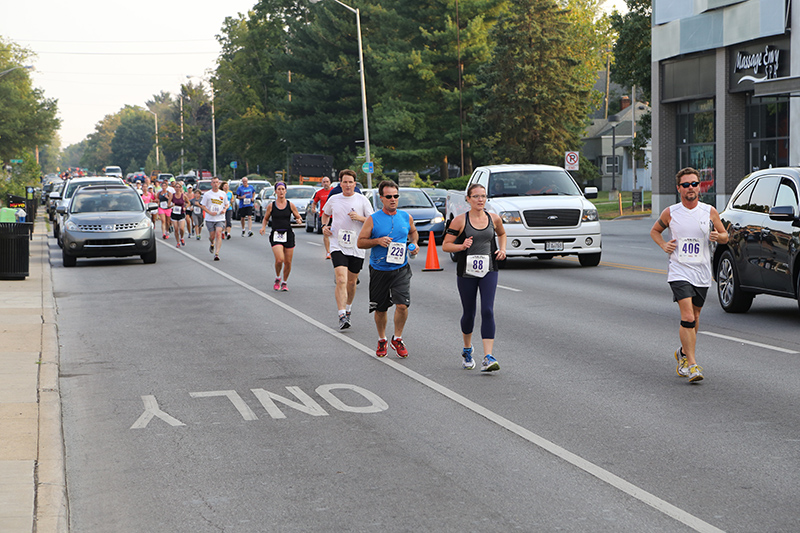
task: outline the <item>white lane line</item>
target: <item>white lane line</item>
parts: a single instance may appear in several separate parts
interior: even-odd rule
[[[322,246],[322,244],[320,243],[309,241],[303,241],[306,242],[308,244],[315,246]]]
[[[358,350],[472,411],[519,436],[546,451],[630,496],[699,532],[706,533],[719,533],[723,531],[596,465],[503,417],[391,359],[385,358],[377,358],[374,354],[374,350],[342,334],[300,311],[256,288],[179,249],[170,248],[247,290],[271,302],[308,323],[346,343]]]
[[[502,285],[498,284],[497,287],[503,289],[515,292],[523,292],[519,289],[518,289]]]
[[[699,333],[710,336],[741,343],[776,351],[791,354],[798,354],[800,352],[757,342],[729,336],[705,331],[700,331]]]

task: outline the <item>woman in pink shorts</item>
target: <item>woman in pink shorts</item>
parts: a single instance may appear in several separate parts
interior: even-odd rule
[[[161,184],[161,188],[156,195],[156,200],[158,204],[158,215],[161,222],[162,236],[163,239],[169,239],[169,226],[171,222],[170,216],[171,212],[169,205],[169,198],[170,194],[167,188],[167,184],[164,180]]]

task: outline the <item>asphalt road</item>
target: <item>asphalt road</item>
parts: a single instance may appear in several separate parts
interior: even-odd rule
[[[424,255],[413,261],[412,302],[404,338],[411,354],[407,360],[373,357],[377,336],[367,308],[367,272],[356,296],[352,330],[338,333],[331,262],[325,260],[320,236],[299,230],[289,293],[272,292],[273,258],[266,237],[241,238],[236,228],[214,263],[205,238],[175,250],[173,239],[159,244],[157,264],[144,266],[140,260],[79,260],[77,268],[63,269],[54,239],[50,247],[58,318],[68,491],[73,532],[425,531],[796,531],[800,493],[800,452],[798,307],[795,301],[759,295],[747,315],[725,314],[712,293],[701,318],[698,358],[707,378],[695,385],[676,375],[673,353],[678,345],[678,313],[666,281],[666,256],[649,240],[650,219],[603,222],[604,256],[599,268],[581,268],[575,259],[511,260],[501,274],[496,304],[498,373],[486,374],[461,369],[458,297],[453,263],[439,250],[442,272],[423,272]],[[476,354],[482,355],[476,325]]]

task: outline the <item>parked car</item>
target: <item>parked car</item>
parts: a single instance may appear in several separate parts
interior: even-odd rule
[[[137,192],[130,187],[122,184],[86,185],[77,190],[68,206],[59,206],[58,213],[64,217],[62,237],[62,259],[64,268],[75,266],[78,257],[124,257],[139,255],[145,263],[155,263],[157,258],[155,231],[149,212],[157,208],[155,203],[145,206]]]
[[[313,199],[313,196],[318,188],[310,185],[288,185],[287,187],[286,198],[297,208],[298,212],[303,220],[298,222],[303,223],[309,200]]]
[[[47,203],[47,211],[49,220],[52,222],[55,220],[56,212],[56,208],[57,202],[61,195],[65,184],[64,180],[53,183],[52,189],[48,192]]]
[[[720,217],[729,235],[729,243],[716,245],[712,257],[712,265],[716,280],[719,303],[726,312],[741,313],[748,311],[756,294],[766,294],[797,299],[800,306],[800,209],[798,201],[800,190],[800,168],[773,168],[754,172],[745,177],[735,190]]]
[[[443,217],[425,191],[419,188],[405,187],[400,187],[398,191],[400,197],[398,201],[398,208],[409,213],[412,217],[419,234],[419,242],[424,242],[429,239],[430,231],[433,231],[436,242],[441,243],[444,236],[445,226]],[[376,211],[382,209],[383,205],[379,195],[378,189],[365,189],[363,193]]]
[[[444,218],[446,215],[446,211],[447,189],[426,188],[422,188],[426,192]]]
[[[262,222],[267,206],[273,197],[274,193],[274,187],[269,186],[262,189],[256,196],[254,202],[254,218],[256,222]]]
[[[63,215],[59,214],[58,208],[61,207],[68,209],[72,197],[80,187],[91,185],[108,184],[116,184],[125,185],[121,178],[111,177],[81,177],[77,178],[71,178],[66,181],[62,190],[60,193],[55,193],[56,200],[56,213],[54,219],[53,235],[56,239],[60,247],[62,243],[60,232],[63,220]],[[55,194],[51,193],[51,198]]]

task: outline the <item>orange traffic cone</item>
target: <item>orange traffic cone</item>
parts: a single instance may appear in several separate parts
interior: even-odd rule
[[[423,268],[423,271],[443,271],[439,264],[438,256],[435,239],[434,232],[431,230],[429,234],[427,255],[425,268]]]

